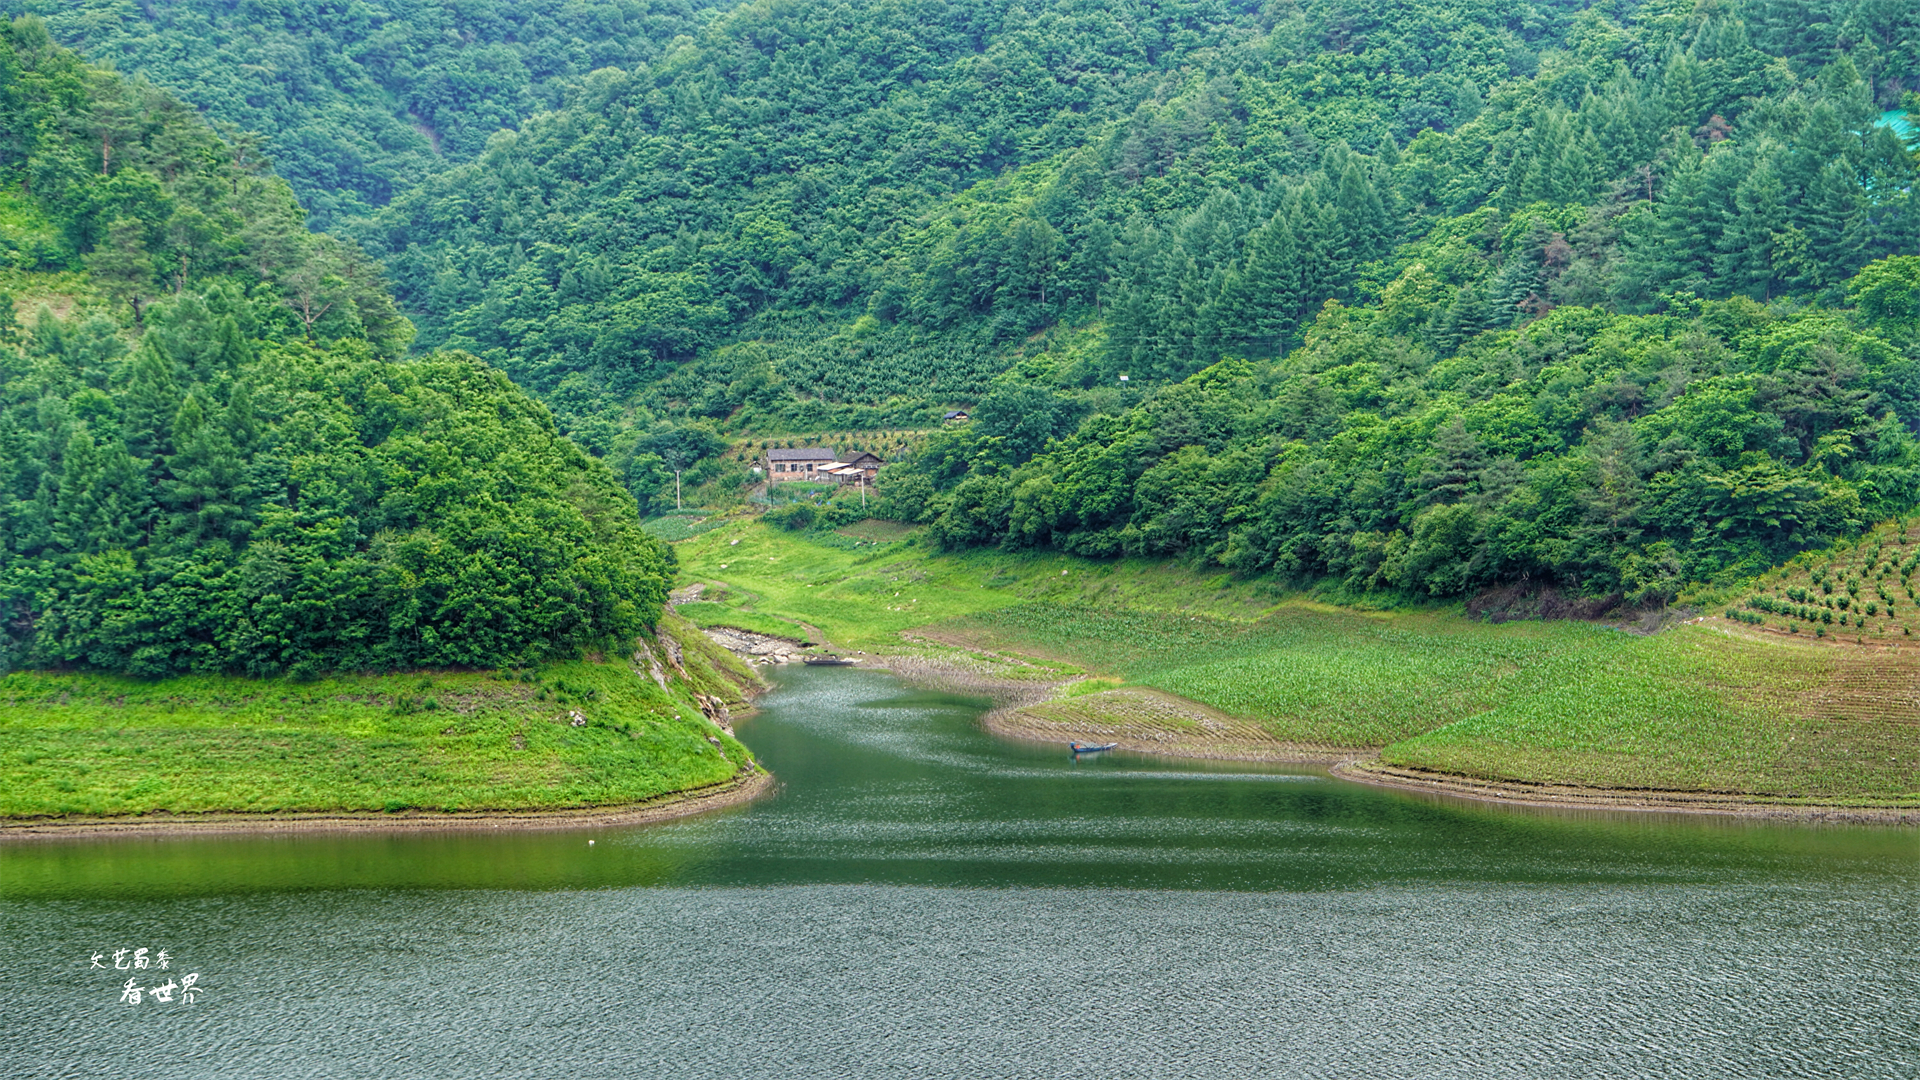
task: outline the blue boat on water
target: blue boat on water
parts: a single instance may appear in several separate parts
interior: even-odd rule
[[[1075,755],[1107,751],[1117,748],[1118,743],[1091,744],[1074,742],[1070,744],[1072,751]]]

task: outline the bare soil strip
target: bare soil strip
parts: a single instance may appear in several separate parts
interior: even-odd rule
[[[647,824],[739,805],[772,791],[775,785],[772,775],[755,767],[723,783],[662,796],[642,803],[620,806],[557,809],[454,812],[410,811],[396,813],[360,812],[298,814],[255,814],[233,813],[196,815],[148,814],[135,817],[0,819],[0,841],[65,838],[81,835],[179,835],[285,832],[346,832],[368,830],[400,830],[417,831],[509,828],[521,830],[558,830]]]
[[[1280,741],[1251,721],[1238,719],[1193,701],[1146,687],[1128,687],[1077,697],[997,710],[985,718],[987,729],[1003,736],[1053,743],[1082,742],[1117,742],[1120,749],[1192,758],[1280,763],[1325,764],[1349,761],[1370,753],[1366,749]]]
[[[1761,797],[1722,793],[1645,790],[1608,790],[1565,785],[1497,781],[1390,766],[1373,757],[1338,764],[1330,770],[1333,775],[1348,780],[1407,791],[1513,805],[1625,811],[1709,814],[1817,822],[1889,824],[1920,824],[1920,809],[1819,803],[1807,801],[1771,801]]]

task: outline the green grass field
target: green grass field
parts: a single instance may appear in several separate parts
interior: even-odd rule
[[[933,631],[952,641],[1078,661],[1092,670],[1177,694],[1255,722],[1279,740],[1380,748],[1387,764],[1493,779],[1616,788],[1753,793],[1791,799],[1920,801],[1920,718],[1911,707],[1870,708],[1874,683],[1913,685],[1920,658],[1763,639],[1718,626],[1681,626],[1648,638],[1577,622],[1480,624],[1444,612],[1366,614],[1288,603],[1254,622],[1028,604],[954,622]]]
[[[901,633],[956,618],[1039,601],[1131,608],[1186,610],[1243,618],[1265,612],[1280,596],[1266,584],[1233,582],[1224,574],[1196,575],[1169,564],[1144,560],[1096,562],[1050,553],[971,552],[933,556],[915,544],[882,541],[853,547],[840,535],[818,538],[764,526],[747,517],[675,545],[683,583],[706,582],[721,586],[719,603],[735,612],[818,627],[838,649],[902,650]],[[713,609],[700,609],[699,618],[711,624],[723,617]]]
[[[1382,758],[1390,764],[1497,779],[1578,784],[1583,786],[1758,794],[1786,799],[1920,804],[1920,722],[1909,701],[1904,710],[1878,715],[1859,708],[1866,698],[1848,683],[1854,670],[1882,668],[1884,658],[1867,651],[1763,640],[1712,626],[1684,626],[1650,638],[1624,638],[1611,648],[1569,655],[1549,666],[1544,685],[1492,708],[1385,748]]]
[[[686,674],[673,673],[670,693],[623,656],[546,665],[521,673],[443,672],[334,677],[304,682],[200,676],[148,681],[109,676],[18,672],[0,678],[0,767],[9,781],[0,791],[0,817],[149,813],[548,809],[619,805],[725,781],[750,759],[747,750],[702,717],[690,694],[704,693],[739,703],[744,668],[680,623]],[[575,711],[588,722],[573,726]]]
[[[1906,653],[1789,638],[1717,619],[1644,637],[1579,622],[1477,623],[1452,606],[1373,613],[1315,603],[1267,584],[1140,561],[1096,563],[1050,554],[973,553],[937,556],[907,544],[854,552],[742,521],[677,546],[686,578],[725,584],[707,618],[757,615],[819,627],[838,647],[900,652],[902,632],[968,650],[1016,653],[1078,668],[1115,684],[1156,687],[1250,721],[1284,741],[1379,748],[1387,763],[1498,780],[1559,782],[1593,787],[1755,793],[1783,798],[1856,803],[1920,804],[1920,713],[1910,700]],[[1912,680],[1920,682],[1920,650],[1914,651]]]
[[[795,622],[717,601],[700,601],[683,602],[676,606],[676,613],[698,627],[730,627],[797,641],[808,640],[811,635],[805,627]]]

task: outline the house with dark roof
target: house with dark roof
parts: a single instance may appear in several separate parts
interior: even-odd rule
[[[810,447],[806,448],[777,448],[766,450],[763,463],[768,479],[773,483],[802,481],[829,481],[833,479],[819,474],[823,467],[838,462],[834,449],[827,447]]]
[[[885,460],[872,452],[855,452],[843,461],[836,461],[820,468],[819,474],[823,480],[832,479],[844,484],[863,484],[871,486],[879,469],[885,464]]]
[[[943,422],[955,423],[968,421],[970,418],[968,413],[963,410],[953,410],[945,413],[943,417]]]

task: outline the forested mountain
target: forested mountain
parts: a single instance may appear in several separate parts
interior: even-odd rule
[[[196,670],[266,673],[445,665],[491,666],[570,652],[628,635],[657,618],[665,591],[665,553],[639,530],[633,501],[606,469],[557,433],[548,412],[474,358],[441,354],[402,363],[412,328],[395,310],[377,270],[351,243],[307,231],[287,185],[168,96],[77,62],[33,19],[0,28],[0,305],[0,667],[77,665],[149,676]]]
[[[1896,7],[1765,4],[1737,10],[1644,5],[1613,19],[1605,9],[1521,3],[1208,7],[909,5],[881,1],[854,5],[747,5],[715,21],[669,65],[596,76],[568,107],[393,202],[368,236],[428,339],[474,349],[551,403],[566,429],[622,462],[634,412],[712,417],[751,431],[924,422],[942,405],[975,403],[1038,329],[1093,324],[1105,339],[1064,381],[1176,380],[1227,355],[1278,356],[1327,300],[1361,304],[1383,296],[1409,266],[1401,245],[1427,243],[1451,259],[1399,281],[1397,297],[1444,295],[1429,317],[1444,344],[1530,319],[1555,304],[1652,311],[1666,295],[1825,296],[1872,257],[1913,249],[1906,148],[1874,120],[1913,81],[1913,16]]]
[[[1740,576],[1920,500],[1913,379],[1920,373],[1920,204],[1914,200],[1915,155],[1880,114],[1914,79],[1915,12],[1861,6],[1843,13],[1860,36],[1812,48],[1775,4],[1741,10],[1699,8],[1653,49],[1639,35],[1660,24],[1651,5],[1618,29],[1593,17],[1531,76],[1496,88],[1473,120],[1362,156],[1336,143],[1305,176],[1214,190],[1197,208],[1133,217],[1116,245],[1099,336],[1033,357],[998,379],[968,432],[947,434],[882,479],[894,515],[932,523],[942,544],[1052,545],[1087,554],[1178,554],[1234,568],[1448,596],[1520,579],[1660,599],[1688,580]]]
[[[850,0],[843,3],[748,3],[711,16],[652,59],[566,81],[563,102],[460,164],[412,185],[351,230],[385,266],[424,346],[470,349],[548,403],[566,430],[643,492],[659,488],[660,447],[685,456],[721,445],[698,422],[749,434],[928,423],[949,405],[975,406],[972,427],[942,434],[882,476],[888,513],[931,523],[938,542],[1173,554],[1233,567],[1445,595],[1516,578],[1654,596],[1684,579],[1734,574],[1913,503],[1910,257],[1920,250],[1914,152],[1889,122],[1920,84],[1920,11],[1896,0],[1661,0],[1615,4],[1527,0],[1098,4],[1075,0]]]
[[[1449,348],[1445,304],[1389,303],[1357,310],[1331,306],[1308,330],[1306,344],[1278,362],[1223,360],[1126,408],[1094,409],[1090,397],[1051,390],[1039,364],[1000,384],[980,406],[973,429],[940,435],[914,460],[881,473],[889,515],[930,523],[942,545],[1052,546],[1085,555],[1182,555],[1248,573],[1339,579],[1356,594],[1387,586],[1419,594],[1460,595],[1494,584],[1528,581],[1660,601],[1689,581],[1746,575],[1920,504],[1920,257],[1903,256],[1872,264],[1850,283],[1857,309],[1765,306],[1749,298],[1675,303],[1665,315],[1629,315],[1565,305],[1515,330],[1482,333]]]
[[[497,130],[517,127],[531,114],[557,107],[580,77],[599,67],[633,68],[656,58],[666,44],[699,28],[715,5],[706,0],[381,0],[377,3],[294,0],[267,4],[201,0],[0,0],[0,15],[38,14],[61,43],[147,79],[215,119],[259,136],[258,147],[289,182],[319,228],[365,213],[449,164],[473,160]]]

